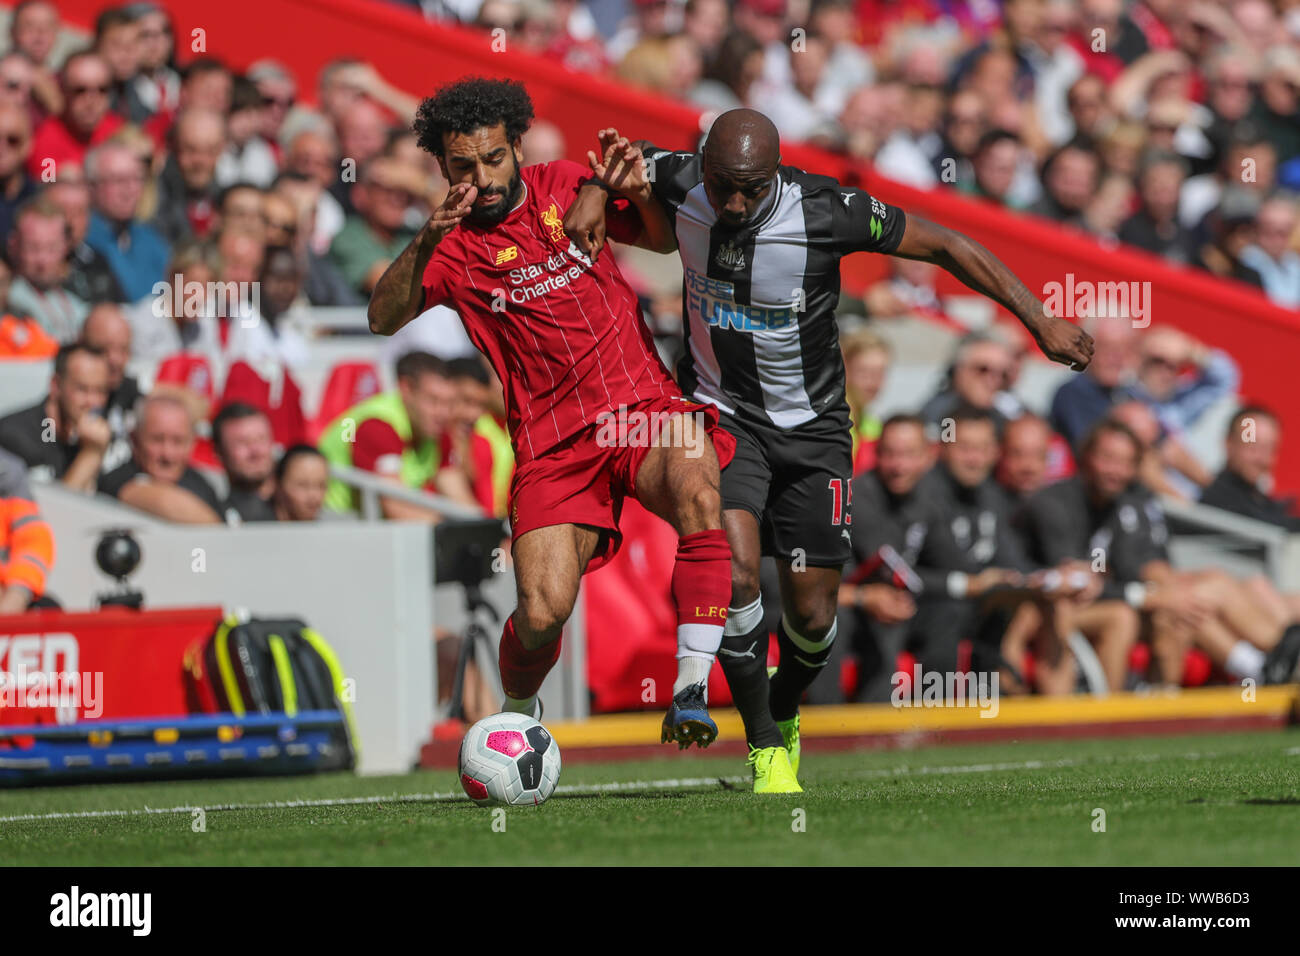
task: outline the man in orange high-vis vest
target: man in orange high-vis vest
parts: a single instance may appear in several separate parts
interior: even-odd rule
[[[24,612],[45,593],[46,581],[54,562],[55,552],[52,531],[41,515],[28,485],[26,465],[16,456],[0,449],[0,616]]]

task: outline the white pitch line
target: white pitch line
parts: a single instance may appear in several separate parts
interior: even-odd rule
[[[179,814],[190,814],[197,810],[208,812],[275,809],[316,808],[394,803],[432,803],[466,801],[470,799],[462,792],[422,793],[414,792],[347,798],[325,798],[310,800],[277,801],[155,808],[148,807],[133,809],[78,811],[0,816],[0,824],[8,823],[68,819],[103,818]],[[684,778],[643,781],[629,781],[584,785],[561,785],[556,788],[555,794],[594,795],[608,792],[696,788],[748,782],[748,778],[737,776]]]
[[[177,814],[191,814],[196,810],[207,812],[277,809],[321,808],[389,803],[434,803],[468,801],[467,796],[460,792],[414,793],[362,797],[224,804],[162,808],[78,811],[0,816],[0,824],[67,819],[105,818]],[[851,771],[846,776],[860,778],[877,778],[913,775],[937,775],[1063,768],[1129,762],[1147,762],[1164,759],[1212,760],[1221,754],[1191,752],[1178,755],[1146,754],[1080,759],[1064,759],[1053,761],[1031,760],[1015,762],[886,768]],[[604,793],[649,790],[669,790],[747,784],[750,778],[743,776],[701,777],[557,786],[555,793],[561,795],[598,795]],[[1285,756],[1300,756],[1300,747],[1283,750]]]

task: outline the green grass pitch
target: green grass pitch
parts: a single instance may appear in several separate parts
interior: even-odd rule
[[[1246,734],[1052,741],[849,753],[805,754],[802,795],[755,796],[739,781],[729,790],[718,778],[738,779],[746,769],[738,759],[671,755],[635,762],[571,765],[562,772],[562,791],[541,808],[508,809],[502,815],[444,795],[460,791],[453,770],[388,777],[330,776],[114,785],[0,791],[0,865],[335,865],[551,864],[1220,865],[1289,864],[1300,856],[1300,733],[1278,731]],[[195,832],[195,814],[187,807],[205,807],[204,832]]]

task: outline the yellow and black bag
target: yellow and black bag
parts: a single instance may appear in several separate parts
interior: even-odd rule
[[[230,615],[219,626],[202,650],[202,664],[220,710],[237,715],[282,713],[292,717],[307,711],[337,711],[342,715],[343,737],[339,742],[339,758],[329,768],[352,769],[355,765],[358,746],[346,677],[335,652],[320,634],[299,619],[252,619],[245,621]]]

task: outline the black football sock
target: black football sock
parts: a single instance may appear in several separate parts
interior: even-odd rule
[[[747,607],[730,609],[718,657],[736,706],[741,716],[749,745],[760,749],[783,745],[783,738],[771,715],[769,705],[769,680],[767,672],[767,655],[769,635],[763,624],[762,606],[760,597]],[[745,631],[739,634],[731,633],[743,627]]]
[[[771,715],[775,721],[789,720],[796,715],[804,692],[821,673],[827,664],[838,626],[834,621],[826,635],[818,640],[811,640],[792,632],[783,615],[777,631],[780,660],[778,669],[771,679],[770,698]]]

